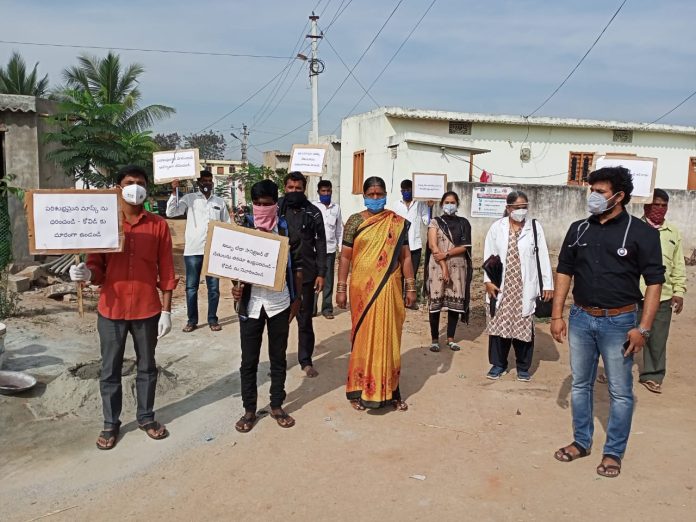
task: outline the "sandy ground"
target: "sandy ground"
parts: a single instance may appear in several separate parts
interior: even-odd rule
[[[602,479],[595,474],[604,438],[608,403],[606,387],[597,384],[595,450],[591,457],[566,465],[553,460],[553,451],[571,440],[569,401],[570,382],[567,347],[552,341],[546,324],[538,324],[532,382],[518,383],[513,372],[497,383],[486,379],[487,345],[480,302],[469,327],[461,324],[456,335],[464,350],[434,354],[426,349],[429,339],[425,312],[408,311],[402,346],[402,391],[410,406],[409,412],[356,412],[348,406],[343,389],[349,354],[350,315],[341,312],[334,321],[317,319],[316,379],[303,378],[296,359],[296,327],[291,328],[286,408],[297,420],[296,427],[285,431],[265,416],[250,434],[238,434],[232,426],[242,412],[239,394],[239,332],[226,283],[219,313],[224,330],[215,334],[204,327],[191,334],[180,333],[186,318],[182,284],[174,300],[174,331],[158,345],[158,364],[163,367],[156,406],[159,421],[165,422],[173,435],[163,441],[152,441],[135,428],[130,376],[125,378],[124,433],[115,451],[101,452],[93,446],[101,424],[97,383],[86,366],[73,377],[68,367],[98,359],[93,297],[84,320],[77,318],[74,304],[58,303],[27,294],[24,303],[33,313],[8,321],[6,369],[24,370],[38,377],[41,384],[27,396],[0,397],[0,520],[25,521],[49,514],[48,520],[379,520],[664,520],[693,520],[696,507],[696,457],[691,448],[696,440],[695,382],[696,360],[691,349],[696,307],[687,299],[685,312],[674,320],[670,339],[669,368],[663,396],[655,396],[639,385],[632,434],[620,479]],[[263,357],[259,373],[261,408],[268,396],[267,357]],[[183,221],[173,222],[179,272],[184,273],[180,256]],[[696,288],[696,271],[689,269],[689,287]],[[205,317],[205,287],[201,286],[201,317]]]

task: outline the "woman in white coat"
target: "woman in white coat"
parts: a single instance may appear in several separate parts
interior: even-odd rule
[[[489,336],[489,361],[492,366],[487,375],[489,379],[497,380],[508,373],[508,355],[512,344],[515,350],[518,381],[529,381],[531,377],[529,371],[532,362],[534,337],[534,316],[536,300],[540,293],[533,225],[532,220],[527,219],[528,207],[528,197],[523,191],[514,191],[507,195],[505,216],[491,225],[485,240],[484,261],[492,255],[498,255],[503,265],[502,282],[498,288],[484,272],[484,280],[487,294],[486,300],[496,299],[496,309],[492,318],[488,306],[486,332]],[[546,302],[553,298],[553,284],[552,271],[543,229],[540,223],[536,222],[538,251],[544,291],[542,297]]]

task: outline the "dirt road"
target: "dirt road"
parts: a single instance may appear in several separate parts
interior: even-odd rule
[[[186,319],[181,289],[175,297],[174,330],[158,348],[158,363],[165,368],[156,405],[159,419],[167,424],[173,435],[161,442],[152,441],[135,428],[132,403],[126,406],[124,435],[114,451],[98,452],[93,443],[101,425],[96,383],[87,369],[74,378],[66,377],[66,367],[98,358],[94,314],[80,322],[70,304],[54,303],[28,317],[9,320],[6,369],[21,369],[38,376],[43,384],[29,397],[0,397],[0,520],[23,521],[54,512],[47,520],[532,520],[693,520],[696,509],[696,458],[691,448],[696,439],[695,381],[696,361],[692,347],[696,306],[687,298],[685,312],[674,320],[670,344],[668,377],[661,397],[636,385],[637,402],[632,434],[621,477],[614,480],[597,477],[608,405],[606,386],[596,385],[595,452],[588,458],[566,465],[553,460],[553,450],[571,441],[569,398],[570,384],[567,346],[554,343],[545,324],[538,325],[532,382],[516,382],[514,372],[498,382],[486,380],[487,347],[480,304],[470,326],[460,325],[457,332],[463,351],[430,353],[426,313],[409,311],[404,331],[401,388],[410,406],[409,412],[355,412],[346,402],[343,388],[349,353],[349,315],[341,312],[334,321],[317,319],[316,379],[304,379],[297,365],[295,326],[290,342],[287,410],[297,419],[297,426],[286,431],[265,416],[250,434],[239,435],[232,426],[240,414],[238,327],[229,298],[221,303],[222,333],[201,329],[191,334],[179,333]],[[268,396],[267,357],[263,357],[259,374],[261,407]],[[696,271],[689,269],[689,289],[696,289]],[[46,302],[31,297],[31,306]],[[204,315],[205,288],[200,292]]]

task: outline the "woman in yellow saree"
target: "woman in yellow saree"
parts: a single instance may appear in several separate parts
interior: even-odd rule
[[[346,308],[348,287],[347,279],[351,268],[350,297],[352,324],[351,338],[352,346],[347,381],[346,396],[356,410],[375,409],[391,403],[396,410],[405,411],[408,407],[401,397],[399,389],[401,336],[405,313],[401,279],[403,273],[406,289],[406,307],[416,301],[416,289],[412,263],[407,241],[408,222],[386,208],[386,185],[380,177],[371,177],[364,182],[363,191],[366,210],[351,216],[346,223],[338,275],[336,302],[339,307]]]

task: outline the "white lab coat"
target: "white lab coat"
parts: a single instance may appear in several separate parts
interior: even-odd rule
[[[535,310],[535,300],[540,294],[536,261],[534,249],[534,237],[531,219],[526,219],[518,240],[518,248],[521,264],[521,272],[523,284],[523,304],[522,315],[525,317],[533,314]],[[492,255],[498,255],[503,263],[503,275],[500,287],[499,301],[504,292],[507,257],[508,238],[510,226],[508,216],[493,222],[487,234],[484,246],[484,262]],[[543,228],[538,220],[536,223],[540,265],[544,290],[553,290],[553,281],[552,270]],[[484,273],[484,282],[490,282],[490,278]],[[488,294],[485,301],[489,302]]]

